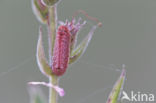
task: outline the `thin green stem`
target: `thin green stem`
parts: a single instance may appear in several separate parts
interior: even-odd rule
[[[47,28],[48,26],[48,32],[49,30],[48,34],[49,38],[48,36],[49,40],[49,62],[51,66],[52,60],[53,49],[54,45],[56,32],[57,26],[57,5],[53,5],[55,6],[49,7],[49,14],[48,23]]]
[[[57,26],[57,5],[53,5],[55,6],[49,7],[49,15],[47,27],[48,27],[49,45],[49,63],[51,67],[52,64],[52,58],[53,50],[55,39],[56,32]],[[57,103],[57,95],[58,95],[56,91],[52,88],[49,88],[49,103]],[[53,76],[49,77],[49,83],[51,83],[53,85],[58,85],[58,79],[55,75],[51,75]]]
[[[51,88],[49,88],[49,103],[57,103],[57,97],[58,95],[55,89]],[[53,84],[54,85],[58,85],[58,78],[56,76],[53,76],[49,77],[49,82]]]

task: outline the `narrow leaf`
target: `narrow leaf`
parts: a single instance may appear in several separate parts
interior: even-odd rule
[[[89,33],[84,39],[77,47],[77,48],[73,50],[71,56],[70,57],[69,64],[70,64],[76,61],[85,51],[88,46],[89,43],[92,38],[93,35],[95,30],[97,27],[98,26],[93,26],[90,32]]]
[[[43,0],[44,5],[51,6],[55,5],[59,0]]]
[[[123,87],[126,74],[125,69],[123,69],[121,74],[119,78],[113,88],[110,94],[106,103],[117,103],[120,98],[120,95],[122,91]]]
[[[43,50],[43,46],[42,43],[43,45],[42,40],[42,33],[41,26],[39,32],[39,37],[37,47],[37,54],[36,52],[37,62],[41,72],[47,76],[51,76],[52,74],[52,70],[47,61],[45,57],[44,48]]]
[[[45,6],[42,2],[42,0],[32,0],[32,7],[33,11],[37,18],[41,23],[46,24],[48,20],[49,12],[48,11],[48,7]]]

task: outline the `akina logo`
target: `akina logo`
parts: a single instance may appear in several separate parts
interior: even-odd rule
[[[122,102],[124,100],[131,101],[131,103],[154,103],[155,99],[155,95],[151,93],[147,93],[137,92],[131,91],[129,96],[125,91],[122,91],[122,95],[121,100]]]

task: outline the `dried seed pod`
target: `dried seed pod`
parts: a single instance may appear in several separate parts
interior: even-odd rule
[[[67,27],[65,26],[60,26],[58,29],[58,30],[55,41],[53,53],[53,58],[52,63],[53,61],[52,66],[52,70],[55,75],[59,76],[64,74],[67,68],[69,59],[70,47],[70,33]]]

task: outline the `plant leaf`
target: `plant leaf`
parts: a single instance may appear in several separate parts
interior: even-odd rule
[[[33,11],[37,18],[41,23],[46,24],[48,20],[49,12],[48,11],[48,7],[43,4],[41,0],[32,0],[32,7]]]
[[[76,61],[85,51],[88,46],[89,43],[92,38],[93,35],[95,30],[97,27],[98,26],[93,26],[90,32],[89,33],[84,39],[76,48],[76,49],[73,50],[70,57],[69,61],[69,65],[70,64]]]
[[[51,6],[55,5],[59,0],[43,0],[44,5]]]
[[[39,32],[39,37],[37,47],[37,54],[36,52],[37,62],[41,72],[47,76],[51,76],[52,74],[52,70],[47,61],[45,57],[44,49],[43,48],[42,37],[42,33],[41,26]]]
[[[121,74],[119,78],[113,88],[110,94],[106,103],[117,103],[120,98],[120,95],[122,91],[123,87],[126,74],[125,69],[123,69]]]

